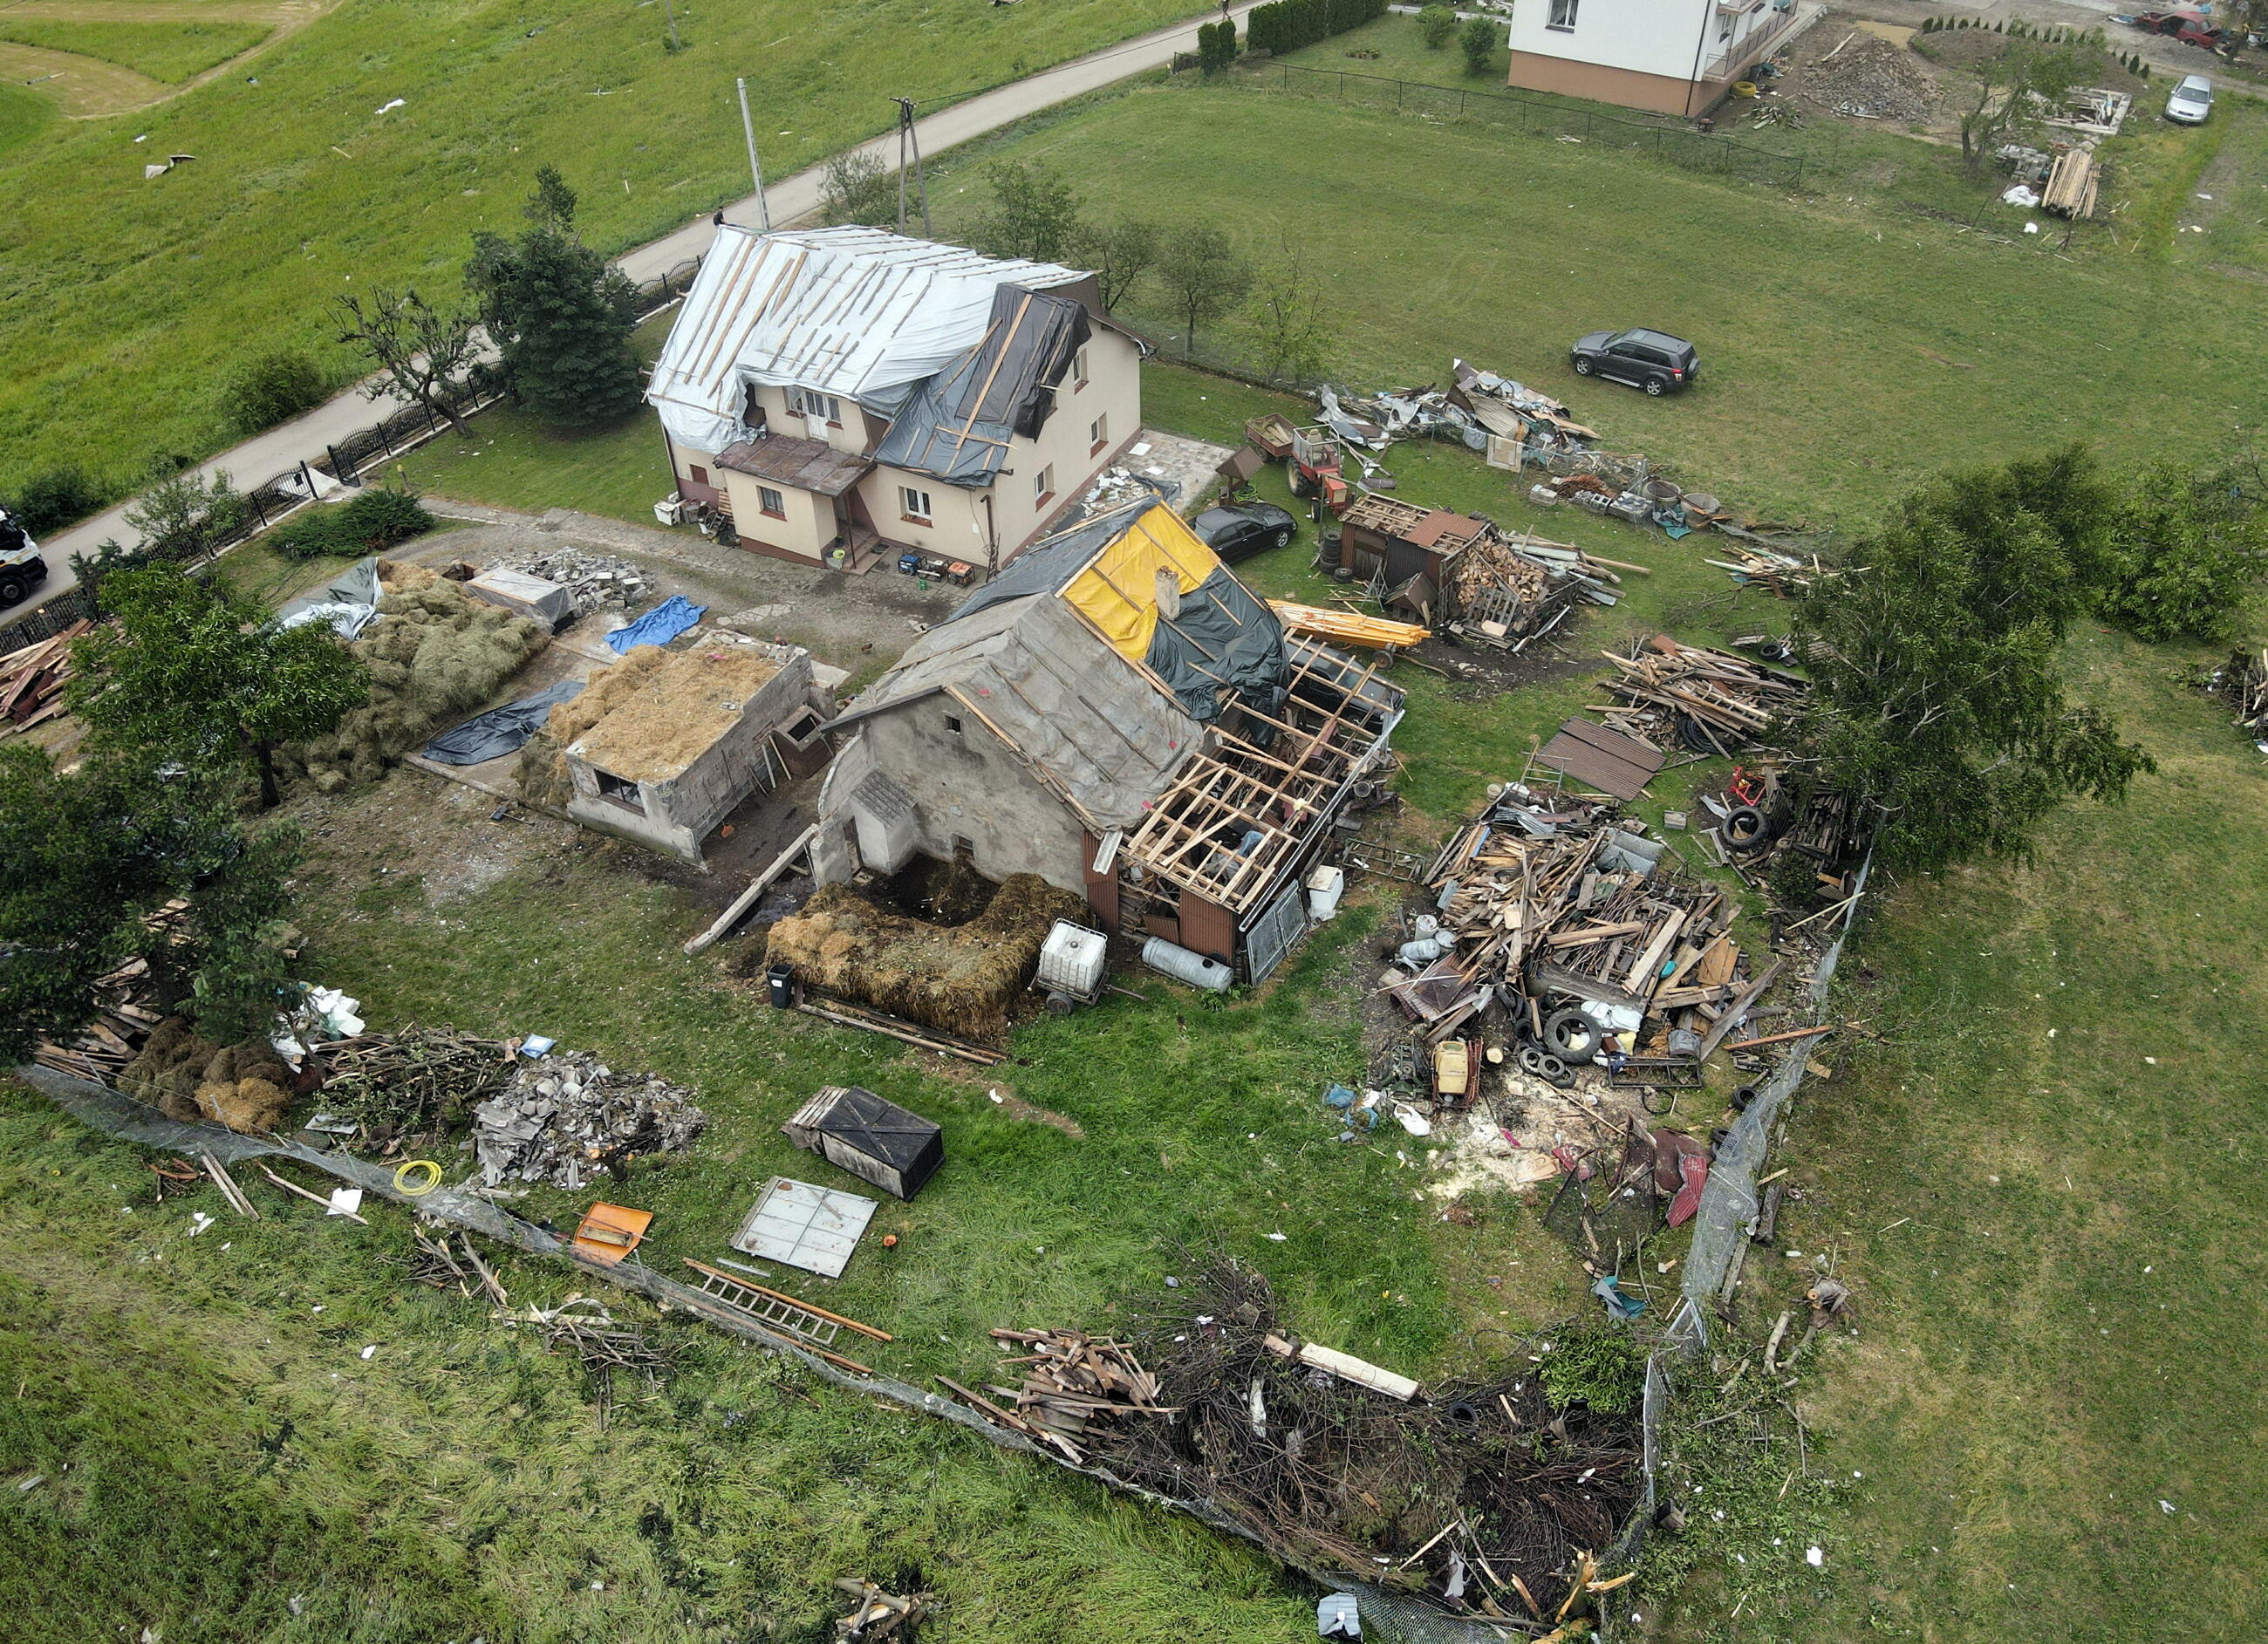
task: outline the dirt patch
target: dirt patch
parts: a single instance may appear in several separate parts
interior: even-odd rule
[[[1781,94],[1796,99],[1810,109],[1853,118],[1909,124],[1925,121],[1936,113],[1943,99],[1931,67],[1912,51],[1859,23],[1842,23],[1831,18],[1811,28],[1797,43],[1777,85]]]
[[[306,829],[311,848],[298,877],[351,888],[415,877],[428,908],[439,909],[481,893],[531,862],[556,856],[587,837],[572,826],[519,809],[497,820],[497,802],[471,789],[414,770],[397,770],[383,782],[336,797],[310,796],[291,805],[286,813]]]
[[[341,0],[280,0],[279,4],[75,4],[34,0],[11,14],[26,20],[109,22],[244,22],[267,24],[271,32],[247,50],[175,85],[94,56],[0,41],[0,75],[17,84],[28,85],[58,103],[66,118],[81,120],[103,118],[162,103],[234,71],[335,9]]]

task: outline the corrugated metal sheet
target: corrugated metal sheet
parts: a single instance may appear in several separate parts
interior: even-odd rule
[[[1042,290],[1074,283],[1086,275],[1056,265],[989,258],[965,249],[856,226],[762,233],[729,225],[718,232],[656,366],[647,394],[674,438],[691,449],[715,452],[747,433],[740,422],[747,384],[805,387],[851,399],[878,415],[895,416],[914,388],[984,337],[997,287],[1005,283]]]

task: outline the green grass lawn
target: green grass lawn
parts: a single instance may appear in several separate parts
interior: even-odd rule
[[[1265,77],[1270,62],[1285,62],[1312,70],[1329,70],[1481,92],[1505,92],[1509,65],[1509,49],[1500,41],[1487,73],[1469,74],[1462,48],[1454,37],[1437,50],[1425,45],[1418,18],[1391,14],[1370,23],[1273,59],[1249,64],[1246,71]]]
[[[653,503],[673,494],[674,487],[659,422],[649,409],[600,429],[570,431],[550,428],[524,410],[503,404],[470,419],[470,440],[446,431],[398,464],[409,485],[422,494],[540,513],[552,507],[562,507],[654,526]],[[643,361],[657,356],[676,310],[652,316],[639,329],[635,339]]]
[[[265,26],[223,22],[154,23],[11,19],[0,13],[0,40],[99,58],[128,68],[166,84],[180,84],[254,47],[272,31]]]
[[[890,0],[852,10],[780,0],[679,17],[684,51],[666,52],[662,8],[585,1],[542,11],[504,1],[466,7],[416,0],[357,0],[261,55],[256,76],[226,76],[160,106],[111,120],[51,123],[0,154],[0,278],[11,299],[0,312],[0,495],[47,466],[70,461],[122,488],[159,453],[204,454],[231,439],[214,386],[255,353],[286,346],[310,351],[342,385],[363,368],[336,340],[331,298],[381,283],[415,283],[434,297],[454,291],[473,229],[512,229],[537,166],[556,164],[582,194],[585,237],[613,252],[681,226],[748,187],[733,81],[747,75],[766,169],[782,176],[892,123],[891,94],[937,99],[1026,72],[1183,16],[1187,0],[1064,0],[1048,8]],[[141,176],[148,153],[200,156],[153,184]]]
[[[0,85],[0,157],[33,140],[56,119],[54,105],[36,93],[15,85]]]

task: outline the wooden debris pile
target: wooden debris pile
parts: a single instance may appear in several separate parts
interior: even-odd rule
[[[1710,558],[1705,563],[1729,573],[1735,583],[1744,587],[1759,589],[1782,598],[1793,598],[1810,590],[1815,579],[1824,574],[1816,556],[1798,556],[1759,544],[1736,545],[1724,550],[1734,556],[1731,560]]]
[[[2207,677],[2205,689],[2233,709],[2237,725],[2257,737],[2268,736],[2268,648],[2256,656],[2246,650],[2235,651],[2228,664]]]
[[[99,980],[95,986],[98,1009],[87,1026],[64,1045],[42,1038],[33,1049],[33,1061],[55,1071],[114,1087],[120,1075],[140,1054],[144,1043],[163,1017],[154,1007],[148,962],[139,957]]]
[[[1161,1405],[1156,1378],[1144,1369],[1127,1344],[1067,1331],[1034,1332],[997,1328],[990,1332],[1007,1353],[1020,1346],[1030,1351],[1002,1360],[1003,1364],[1026,1367],[1020,1387],[990,1384],[988,1391],[1013,1407],[1005,1408],[940,1376],[939,1380],[983,1411],[1052,1447],[1074,1464],[1083,1464],[1091,1434],[1097,1425],[1131,1413],[1155,1415],[1177,1413]]]
[[[1727,652],[1682,644],[1664,635],[1633,645],[1631,656],[1602,653],[1618,672],[1603,686],[1619,703],[1601,715],[1605,725],[1663,747],[1683,746],[1696,752],[1725,755],[1762,745],[1771,730],[1802,706],[1809,687],[1798,675]]]
[[[335,1120],[318,1127],[342,1135],[350,1134],[336,1127],[352,1125],[352,1145],[387,1152],[413,1138],[440,1135],[473,1105],[501,1090],[514,1074],[514,1048],[503,1041],[485,1039],[446,1026],[394,1034],[364,1034],[320,1046],[318,1053],[327,1073],[320,1089],[319,1120]]]
[[[851,1596],[855,1606],[850,1615],[836,1619],[835,1629],[837,1639],[863,1640],[911,1640],[924,1620],[939,1609],[936,1594],[924,1590],[902,1596],[890,1594],[869,1579],[838,1577],[835,1586]]]
[[[90,620],[81,620],[60,633],[0,657],[0,737],[48,721],[64,712],[64,687],[70,676],[70,642],[93,628]]]
[[[1560,627],[1580,598],[1607,605],[1615,602],[1617,574],[1572,547],[1525,536],[1514,539],[1493,528],[1451,563],[1447,601],[1449,629],[1462,639],[1514,653]]]
[[[1178,1501],[1203,1502],[1232,1519],[1286,1564],[1322,1576],[1357,1575],[1452,1612],[1533,1624],[1565,1615],[1597,1579],[1596,1552],[1612,1545],[1642,1494],[1644,1473],[1636,1398],[1638,1359],[1632,1354],[1628,1400],[1615,1411],[1552,1400],[1537,1369],[1543,1345],[1528,1344],[1506,1355],[1516,1369],[1481,1382],[1425,1389],[1347,1355],[1301,1350],[1261,1274],[1224,1258],[1174,1291],[1174,1310],[1142,1319],[1137,1339],[1174,1419],[1090,1427],[1087,1451],[1118,1476]]]

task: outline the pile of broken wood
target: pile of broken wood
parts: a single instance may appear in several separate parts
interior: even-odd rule
[[[1601,561],[1575,547],[1523,535],[1516,539],[1492,527],[1451,561],[1445,607],[1451,617],[1450,629],[1467,641],[1514,651],[1559,627],[1580,597],[1609,606],[1618,600],[1619,569],[1645,573],[1645,568]]]
[[[1052,1447],[1075,1464],[1084,1464],[1083,1447],[1090,1423],[1132,1413],[1173,1415],[1175,1412],[1160,1405],[1157,1380],[1141,1367],[1126,1343],[1093,1339],[1071,1331],[1028,1332],[996,1327],[990,1333],[1007,1352],[1020,1345],[1030,1351],[1001,1361],[1027,1367],[1020,1387],[988,1384],[987,1391],[1012,1409],[939,1376],[937,1380],[982,1412]]]
[[[1727,652],[1680,643],[1666,635],[1634,643],[1631,656],[1603,653],[1618,672],[1603,686],[1619,702],[1594,708],[1608,726],[1660,747],[1683,745],[1696,752],[1725,755],[1764,745],[1768,732],[1802,707],[1809,688],[1799,675]]]
[[[70,675],[70,644],[94,625],[83,619],[61,633],[0,657],[0,736],[6,736],[57,716],[64,711],[64,686]]]
[[[1825,575],[1816,555],[1800,556],[1762,546],[1735,546],[1726,550],[1734,559],[1705,559],[1705,563],[1729,573],[1734,582],[1744,587],[1761,589],[1784,599],[1795,598],[1809,590],[1815,579]]]
[[[32,1060],[54,1070],[96,1083],[114,1085],[122,1071],[135,1060],[151,1030],[162,1020],[162,1014],[153,1008],[148,960],[137,958],[99,979],[95,985],[97,1010],[85,1028],[64,1045],[42,1038],[33,1048]],[[187,906],[177,902],[169,914]]]
[[[2256,656],[2242,650],[2233,654],[2228,664],[2209,677],[2206,689],[2234,709],[2237,725],[2257,736],[2268,733],[2268,648]]]

